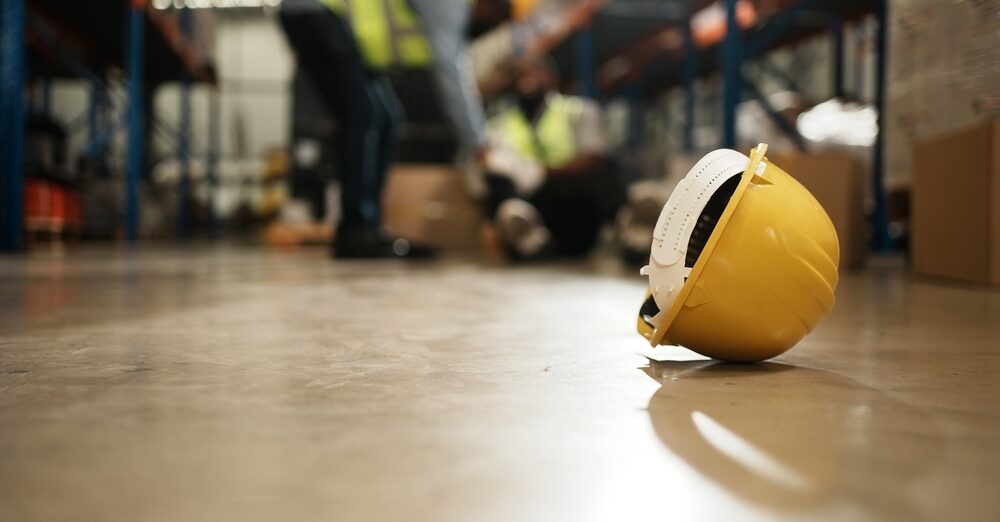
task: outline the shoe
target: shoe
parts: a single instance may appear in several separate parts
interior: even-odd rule
[[[514,198],[510,198],[501,203],[498,208],[495,223],[498,234],[506,252],[510,257],[520,260],[529,260],[542,258],[551,252],[552,238],[550,231],[544,224],[540,214],[536,208],[525,200]]]
[[[434,256],[435,251],[431,249],[414,245],[407,240],[393,236],[373,227],[361,226],[341,228],[337,231],[333,244],[332,256],[339,259],[426,259]]]
[[[409,259],[429,259],[437,256],[437,250],[429,247],[415,244],[406,239],[390,234],[382,229],[378,231],[379,240],[384,244],[389,246],[395,257],[401,257]]]

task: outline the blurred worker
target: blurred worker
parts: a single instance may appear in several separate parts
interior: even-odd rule
[[[485,146],[484,132],[485,118],[479,93],[476,85],[471,62],[467,53],[465,41],[472,3],[468,0],[409,0],[420,19],[424,33],[431,48],[433,56],[431,68],[443,108],[450,122],[459,145],[458,153],[460,160],[471,161]]]
[[[602,224],[613,217],[624,198],[624,190],[616,178],[607,157],[607,145],[597,104],[584,98],[559,94],[555,89],[556,81],[554,69],[542,60],[532,60],[521,64],[515,69],[514,86],[517,103],[488,122],[487,127],[490,149],[486,156],[487,206],[505,251],[515,259],[532,259],[551,255],[582,257],[596,244]]]
[[[333,252],[336,257],[347,258],[411,257],[427,254],[426,250],[413,247],[405,240],[392,237],[381,228],[381,195],[387,171],[392,161],[397,140],[396,129],[402,115],[402,108],[383,72],[393,65],[426,64],[430,62],[431,51],[419,28],[416,18],[404,0],[286,0],[282,3],[281,22],[300,66],[315,84],[321,96],[337,120],[336,164],[341,186],[342,216],[334,239]]]
[[[425,35],[433,53],[431,68],[442,106],[454,132],[458,145],[457,159],[460,169],[475,168],[487,148],[485,136],[485,117],[471,61],[468,55],[466,41],[470,32],[480,34],[506,19],[523,20],[535,9],[538,0],[408,0],[418,15]],[[474,9],[478,11],[477,26],[469,28]]]

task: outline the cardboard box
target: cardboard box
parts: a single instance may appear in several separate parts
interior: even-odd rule
[[[804,185],[815,197],[827,212],[836,229],[840,243],[840,269],[856,269],[863,265],[868,249],[865,222],[865,183],[868,178],[865,164],[853,154],[847,152],[826,151],[809,153],[792,152],[768,154],[769,159]]]
[[[384,219],[386,224],[394,233],[415,243],[444,250],[474,250],[479,248],[482,213],[480,205],[470,197],[464,187],[459,173],[449,166],[405,164],[395,166],[389,174],[383,200]]]
[[[912,253],[912,266],[916,273],[945,277],[986,284],[1000,284],[1000,120],[978,124],[917,142],[913,150]]]

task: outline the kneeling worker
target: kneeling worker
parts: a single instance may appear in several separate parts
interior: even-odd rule
[[[541,59],[519,64],[515,72],[514,87],[517,103],[488,122],[487,127],[489,151],[486,155],[487,210],[493,221],[506,253],[512,258],[524,260],[550,256],[581,257],[596,244],[602,224],[612,217],[624,198],[624,190],[614,175],[607,157],[607,145],[597,104],[585,98],[559,94],[555,89],[555,72]]]

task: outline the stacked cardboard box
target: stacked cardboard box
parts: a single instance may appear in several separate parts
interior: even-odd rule
[[[923,274],[989,284],[1000,284],[1000,121],[991,121],[918,142],[913,155],[914,178],[913,183],[912,258],[914,271]]]
[[[911,159],[914,143],[920,139],[973,124],[990,118],[995,109],[1000,83],[1000,2],[984,0],[891,0],[889,4],[888,65],[886,91],[886,113],[884,121],[886,183],[890,187],[909,185],[912,175]]]
[[[405,164],[394,167],[388,178],[384,196],[384,218],[387,225],[393,232],[417,244],[448,250],[473,250],[479,248],[482,217],[480,206],[472,200],[463,186],[459,173],[449,167],[430,165]]]

